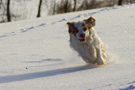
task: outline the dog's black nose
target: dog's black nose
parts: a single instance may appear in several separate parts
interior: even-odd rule
[[[79,35],[81,36],[79,37],[84,38],[85,36],[85,34],[83,33]]]

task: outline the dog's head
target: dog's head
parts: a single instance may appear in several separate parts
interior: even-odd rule
[[[67,22],[69,28],[68,32],[70,33],[68,34],[73,34],[79,41],[84,42],[86,41],[88,36],[89,36],[91,32],[90,33],[91,28],[95,26],[95,22],[96,20],[92,17],[89,18],[82,21],[76,22]]]

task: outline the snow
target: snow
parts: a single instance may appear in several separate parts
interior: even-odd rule
[[[134,48],[135,42],[135,28],[134,24],[135,18],[135,14],[134,10],[135,8],[135,4],[120,6],[116,6],[109,8],[103,8],[77,12],[52,16],[48,16],[36,19],[29,20],[19,21],[8,23],[0,24],[0,63],[0,86],[1,90],[128,90],[135,89],[135,65],[134,56],[135,46]],[[76,52],[71,49],[69,45],[69,36],[67,28],[66,22],[71,21],[76,21],[85,19],[91,17],[89,16],[93,16],[97,21],[95,29],[102,41],[107,45],[108,49],[108,64],[106,65],[96,67],[92,65],[88,65],[78,56]]]

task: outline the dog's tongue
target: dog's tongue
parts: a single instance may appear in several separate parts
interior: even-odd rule
[[[78,39],[82,42],[86,41],[87,38],[85,37],[81,39]]]
[[[85,37],[84,39],[80,39],[81,42],[84,42],[85,41]]]

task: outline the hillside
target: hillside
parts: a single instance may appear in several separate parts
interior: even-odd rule
[[[36,19],[20,21],[9,23],[0,24],[0,63],[0,89],[3,90],[131,90],[135,89],[135,65],[134,56],[135,46],[134,48],[135,42],[135,24],[134,26],[135,18],[135,4],[130,4],[132,5],[116,6],[109,8],[94,9],[92,10],[77,12],[52,16],[48,16]],[[76,21],[85,19],[91,16],[95,17],[97,22],[95,28],[97,33],[102,40],[108,47],[108,64],[103,66],[96,67],[91,65],[87,65],[80,57],[78,57],[77,53],[70,48],[69,43],[69,37],[66,22],[71,21]]]

